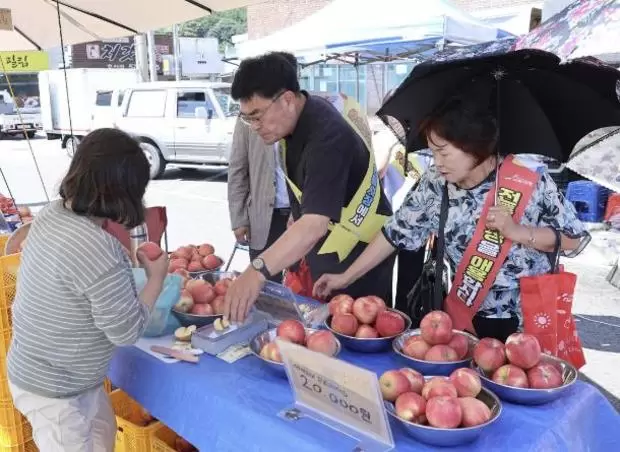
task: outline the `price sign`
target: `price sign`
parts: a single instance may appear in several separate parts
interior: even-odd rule
[[[2,8],[0,8],[0,30],[4,30],[11,31],[13,30],[12,18],[12,14],[10,9]]]
[[[344,432],[360,440],[360,448],[365,451],[386,451],[394,449],[394,443],[377,378],[375,373],[325,355],[311,351],[303,347],[277,339],[278,344],[295,398],[295,407],[303,413],[331,427]]]

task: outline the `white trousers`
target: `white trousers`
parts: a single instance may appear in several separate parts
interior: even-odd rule
[[[21,389],[9,382],[10,389],[15,407],[25,416],[32,426],[34,441],[41,452],[114,452],[116,427],[116,420],[109,397],[102,386],[73,397],[60,399],[43,397]]]

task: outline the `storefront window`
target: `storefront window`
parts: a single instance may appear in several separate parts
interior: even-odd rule
[[[313,67],[314,72],[313,77],[313,85],[312,90],[322,92],[338,92],[338,82],[337,65],[332,65],[318,64]]]
[[[387,81],[387,88],[386,92],[400,85],[412,70],[415,64],[413,63],[408,63],[402,62],[400,63],[392,63],[388,64]]]

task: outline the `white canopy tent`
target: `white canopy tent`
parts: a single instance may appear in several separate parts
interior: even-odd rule
[[[406,41],[410,42],[432,38],[463,44],[471,44],[495,40],[498,36],[498,29],[486,25],[444,0],[384,0],[379,3],[373,0],[335,0],[314,14],[292,26],[260,39],[245,41],[237,45],[237,57],[244,58],[273,50],[289,51],[299,55],[312,55],[316,57],[328,53],[345,52],[354,47],[377,42],[394,41]]]

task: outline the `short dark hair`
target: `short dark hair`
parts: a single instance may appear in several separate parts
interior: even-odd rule
[[[423,121],[420,128],[421,142],[429,142],[431,130],[438,135],[460,149],[464,152],[473,156],[478,164],[497,152],[498,134],[497,121],[490,104],[482,102],[470,97],[456,97],[450,99]]]
[[[281,51],[277,51],[275,52],[270,52],[273,54],[278,55],[285,59],[292,65],[295,70],[296,74],[298,70],[298,63],[297,59],[292,53],[288,52]]]
[[[273,52],[258,57],[246,59],[242,61],[234,77],[231,90],[231,94],[234,100],[247,100],[256,95],[266,98],[272,98],[283,91],[291,91],[295,93],[300,92],[300,87],[295,67],[293,67],[288,59],[277,53]]]
[[[143,200],[150,174],[148,161],[138,142],[126,133],[114,128],[102,128],[89,133],[80,143],[73,158],[68,171],[61,183],[59,194],[71,210],[79,215],[109,219],[126,227],[131,228],[143,223],[145,218]]]

